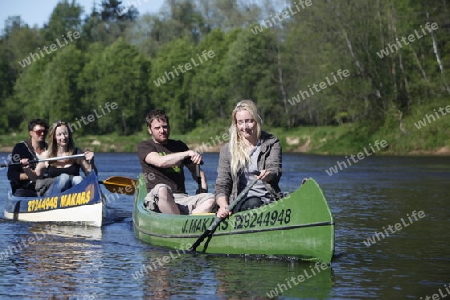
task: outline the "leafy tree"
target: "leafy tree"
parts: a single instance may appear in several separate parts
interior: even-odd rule
[[[101,20],[105,22],[117,23],[119,21],[133,21],[138,17],[138,12],[133,5],[129,6],[123,6],[122,1],[112,0],[103,0],[101,4],[101,13],[100,11]]]
[[[143,53],[153,58],[154,58],[162,45],[170,41],[171,37],[167,34],[166,29],[166,24],[159,15],[155,14],[146,14],[141,17],[129,27],[126,33],[126,38],[128,42],[134,45]]]
[[[273,100],[278,99],[278,94],[276,94],[273,88],[274,82],[274,74],[276,66],[276,56],[271,46],[276,42],[272,33],[268,31],[255,35],[249,30],[243,30],[237,37],[235,41],[231,44],[225,61],[224,74],[229,79],[230,101],[227,111],[231,111],[235,103],[243,99],[251,99],[257,102],[263,114],[268,115],[270,110],[273,109]],[[269,118],[268,123],[275,120]]]
[[[138,17],[138,10],[133,6],[126,6],[122,5],[122,1],[110,0],[105,0],[101,2],[100,8],[94,6],[89,16],[85,20],[83,26],[83,41],[88,44],[95,42],[100,42],[107,46],[112,44],[120,37],[124,37],[128,27],[132,26]]]
[[[83,9],[74,1],[64,0],[57,4],[45,28],[30,28],[18,17],[9,17],[0,40],[0,102],[9,113],[0,120],[0,125],[15,131],[31,117],[62,118],[73,121],[105,108],[105,104],[115,102],[118,107],[80,129],[84,133],[112,133],[130,134],[141,130],[143,116],[148,109],[157,107],[168,110],[174,131],[184,133],[201,124],[228,122],[230,112],[237,101],[247,98],[255,100],[260,108],[266,125],[288,128],[301,125],[331,125],[354,122],[376,132],[380,127],[397,128],[405,134],[404,116],[446,102],[450,94],[450,46],[448,5],[442,0],[422,1],[402,0],[374,1],[314,0],[313,4],[292,14],[289,8],[295,11],[301,6],[298,1],[258,0],[167,0],[160,13],[138,17],[137,9],[116,0],[104,0],[82,21],[80,17]],[[81,38],[71,45],[42,57],[36,56],[63,34],[74,30],[81,31]],[[424,35],[413,42],[401,45],[403,39],[434,22],[440,27]],[[335,81],[337,70],[349,72],[350,76]],[[204,50],[215,53],[213,57],[199,61]],[[274,23],[274,16],[285,12],[290,16]],[[318,91],[312,87],[325,81],[326,86]],[[270,19],[271,27],[260,27]],[[254,30],[257,25],[262,30],[258,33]],[[185,69],[187,62],[191,64],[190,70]],[[301,92],[309,92],[306,98]]]
[[[161,108],[166,110],[170,116],[171,120],[171,126],[174,131],[184,133],[193,128],[193,124],[195,124],[195,120],[190,119],[191,112],[188,101],[190,85],[197,68],[202,67],[193,65],[192,58],[198,66],[200,62],[194,50],[194,46],[188,37],[183,39],[178,39],[168,43],[161,48],[157,56],[153,61],[151,75],[149,83],[152,91],[153,103],[156,107]],[[188,62],[191,66],[191,70],[188,70],[185,66]],[[210,63],[207,60],[204,64]]]
[[[51,123],[57,120],[64,120],[70,123],[75,123],[76,120],[82,116],[85,112],[81,104],[81,98],[82,94],[78,86],[78,77],[85,63],[84,54],[73,45],[68,45],[62,49],[58,50],[54,59],[47,65],[45,70],[42,75],[42,84],[41,91],[39,95],[39,99],[40,107],[46,112],[45,117]]]
[[[102,112],[102,116],[96,121],[99,131],[98,133],[110,133],[115,131],[125,135],[141,130],[145,113],[145,109],[150,103],[150,95],[148,85],[149,76],[151,65],[149,60],[139,53],[135,47],[129,44],[124,39],[120,39],[97,55],[93,54],[90,55],[91,59],[83,71],[80,78],[80,86],[84,92],[83,103],[90,104],[90,109],[98,112]],[[95,49],[99,49],[98,45],[90,49],[92,53]],[[116,104],[110,110],[108,104]]]
[[[14,73],[20,73],[25,70],[28,65],[29,64],[23,61],[28,59],[31,53],[39,53],[35,57],[35,60],[40,58],[39,50],[45,43],[43,38],[37,28],[30,28],[22,21],[20,17],[9,17],[5,23],[6,26],[4,30],[5,34],[0,41],[0,45],[1,51],[7,51],[3,54],[7,55],[11,67]],[[33,60],[29,61],[33,63]]]
[[[14,83],[16,79],[16,75],[14,71],[10,65],[8,58],[10,56],[7,49],[2,49],[0,52],[0,106],[5,108],[11,101],[10,97],[12,96],[13,92]],[[6,133],[8,127],[9,119],[8,121],[9,114],[2,114],[0,117],[0,133]],[[18,124],[10,124],[14,126]]]
[[[34,62],[28,67],[26,69],[15,82],[14,89],[13,102],[11,103],[10,124],[14,124],[12,128],[18,128],[14,125],[19,124],[21,128],[26,128],[28,122],[30,118],[48,118],[48,112],[44,111],[43,105],[40,101],[40,97],[44,84],[45,84],[43,74],[45,71],[47,66],[51,61],[51,56],[48,55]]]
[[[2,39],[6,39],[10,37],[14,32],[26,26],[26,25],[20,16],[9,16],[4,22],[4,27],[2,35]]]
[[[237,28],[245,28],[252,24],[261,17],[261,11],[265,4],[261,4],[262,1],[234,0],[196,0],[195,2],[198,10],[201,14],[203,16],[206,28],[210,29],[219,28],[225,31],[228,31]],[[257,2],[261,2],[259,6]]]
[[[229,112],[226,105],[231,93],[228,83],[229,79],[223,71],[225,67],[227,54],[230,46],[236,38],[240,30],[238,29],[226,34],[219,29],[215,29],[208,34],[203,41],[196,46],[195,52],[200,54],[204,51],[212,51],[213,57],[210,62],[203,64],[195,69],[196,73],[192,81],[190,93],[190,101],[193,105],[193,109],[195,113],[193,119],[202,119],[206,123],[213,121],[216,122],[218,118],[228,120]]]
[[[83,8],[73,0],[70,3],[69,0],[63,0],[58,3],[52,12],[48,24],[44,29],[45,35],[47,42],[53,42],[57,39],[63,42],[63,37],[70,31],[76,31],[81,32],[81,15],[83,12]]]
[[[186,0],[167,0],[165,6],[161,12],[165,25],[165,34],[172,38],[170,39],[185,37],[190,37],[194,43],[198,43],[202,37],[202,33],[205,33],[204,22],[203,18],[200,13],[196,10],[195,5],[192,1]]]

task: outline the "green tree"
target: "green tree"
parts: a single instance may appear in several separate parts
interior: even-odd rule
[[[82,30],[83,32],[83,41],[86,45],[82,48],[88,48],[88,44],[95,42],[100,42],[105,46],[111,45],[113,43],[120,37],[124,37],[128,28],[134,24],[138,17],[138,10],[133,6],[126,6],[122,5],[122,1],[110,0],[105,0],[101,2],[99,9],[95,4],[93,7],[91,12],[84,21]]]
[[[45,35],[46,41],[49,42],[54,43],[56,39],[63,41],[63,39],[69,31],[75,31],[80,32],[82,23],[81,19],[81,15],[83,12],[83,8],[73,0],[70,3],[69,0],[63,0],[58,3],[52,12],[48,23],[43,30]]]
[[[111,0],[103,0],[101,3],[101,10],[100,14],[102,21],[107,22],[116,23],[119,21],[133,21],[137,18],[138,12],[133,5],[129,6],[122,5],[123,1]]]
[[[219,28],[225,31],[227,31],[238,28],[244,28],[252,24],[261,17],[261,11],[263,6],[262,1],[232,0],[195,0],[195,2],[197,9],[201,14],[204,20],[205,27],[209,29]],[[257,5],[259,1],[260,5]]]
[[[145,110],[150,104],[150,95],[148,83],[151,65],[149,60],[139,53],[135,47],[127,43],[124,39],[120,39],[105,49],[99,54],[99,46],[92,47],[89,51],[98,53],[90,55],[90,61],[86,66],[81,75],[80,80],[80,86],[84,92],[83,103],[90,104],[90,110],[104,111],[105,112],[96,122],[100,133],[106,133],[117,132],[124,135],[133,133],[141,130],[145,114]],[[111,104],[115,103],[113,108],[105,110],[108,105],[107,103]],[[96,127],[89,126],[91,129]]]
[[[213,122],[217,122],[217,118],[228,120],[230,112],[227,103],[232,92],[229,86],[229,78],[224,72],[226,64],[226,60],[230,45],[235,41],[241,29],[236,29],[226,34],[219,29],[213,29],[196,47],[195,53],[202,53],[204,50],[213,52],[214,56],[210,63],[206,63],[196,68],[196,72],[191,84],[190,95],[190,102],[193,106],[194,118],[203,120],[204,123]]]
[[[256,35],[249,30],[243,30],[237,37],[235,41],[231,44],[225,62],[224,73],[227,78],[229,78],[230,101],[227,111],[231,111],[236,102],[245,99],[251,99],[257,102],[259,107],[267,122],[274,122],[275,118],[270,117],[270,110],[274,110],[274,102],[279,100],[279,95],[275,90],[276,82],[274,81],[277,61],[276,54],[273,50],[273,44],[276,43],[272,31],[266,31]]]
[[[8,103],[11,103],[11,97],[13,93],[13,89],[16,78],[16,75],[13,68],[10,65],[8,58],[11,55],[8,53],[8,49],[0,49],[0,106],[6,108],[6,111],[8,111],[14,107],[8,107]],[[0,117],[0,133],[5,134],[9,126],[9,122],[8,118],[11,114],[2,114]],[[10,127],[13,127],[20,125],[12,123]],[[15,121],[11,120],[13,122]]]
[[[78,77],[85,63],[84,54],[73,45],[68,45],[56,53],[54,59],[47,65],[45,70],[42,75],[42,85],[38,100],[40,106],[45,112],[45,118],[52,122],[59,120],[64,120],[70,123],[74,123],[78,118],[82,116],[85,112],[81,104],[82,93],[78,86]]]
[[[0,40],[0,47],[1,51],[6,51],[5,53],[10,63],[10,67],[14,70],[14,73],[21,73],[26,69],[28,65],[41,57],[39,53],[40,47],[43,47],[45,43],[43,38],[40,33],[39,29],[35,28],[30,28],[18,17],[9,17],[5,23],[4,35]],[[35,53],[38,53],[33,60],[30,55]]]
[[[196,10],[195,3],[189,0],[166,0],[166,4],[161,12],[165,25],[165,34],[173,39],[175,38],[190,37],[194,43],[198,43],[202,36],[202,34],[207,32],[207,28],[203,27],[205,26],[203,18],[200,13]]]
[[[159,15],[155,14],[145,14],[130,26],[126,32],[126,38],[128,42],[134,45],[143,53],[153,58],[154,58],[162,45],[170,41],[172,37],[167,34],[166,29],[166,24]]]
[[[14,94],[12,98],[10,114],[10,124],[20,124],[20,128],[25,129],[30,118],[48,118],[48,113],[43,108],[44,104],[40,102],[40,97],[43,87],[45,84],[43,75],[47,66],[51,61],[52,56],[44,56],[44,57],[31,64],[20,76],[16,81],[14,87]]]
[[[194,46],[188,37],[172,41],[163,46],[158,53],[152,64],[152,70],[149,83],[152,91],[153,101],[154,105],[167,111],[171,119],[171,126],[175,132],[179,132],[184,133],[193,128],[194,120],[189,116],[192,116],[189,106],[189,94],[190,84],[197,68],[201,68],[203,64],[200,66],[194,66],[191,59],[195,60],[196,64],[199,64],[199,60],[194,50]],[[187,70],[185,66],[187,63],[191,63],[191,70]],[[204,64],[212,63],[212,61],[206,61]]]

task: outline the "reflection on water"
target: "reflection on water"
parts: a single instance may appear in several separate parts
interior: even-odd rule
[[[164,256],[169,256],[169,252],[152,251],[143,255],[142,264],[148,266],[154,266],[151,268],[147,267],[146,271],[134,273],[134,279],[143,283],[144,293],[153,299],[168,299],[172,296],[182,294],[188,297],[209,299],[214,296],[230,299],[238,299],[265,298],[281,296],[296,298],[329,298],[333,284],[333,271],[328,265],[275,259],[257,259],[251,258],[202,255],[176,257],[166,264],[157,264],[155,269],[155,261],[162,261]]]
[[[447,207],[450,176],[450,158],[404,158],[371,156],[332,176],[328,176],[325,170],[344,158],[285,154],[281,187],[286,192],[294,191],[304,177],[313,177],[321,186],[328,200],[336,221],[336,256],[331,267],[311,276],[316,264],[295,261],[252,257],[231,257],[216,255],[180,255],[159,266],[158,260],[170,255],[170,251],[156,248],[141,242],[134,237],[131,220],[133,197],[114,197],[108,204],[114,212],[113,223],[101,228],[61,226],[47,230],[46,225],[0,220],[0,298],[13,297],[20,299],[27,297],[49,299],[170,299],[266,299],[282,291],[278,299],[416,299],[437,293],[450,279],[450,243],[447,232],[450,211]],[[140,170],[135,154],[96,154],[100,180],[115,175],[136,177]],[[414,211],[424,211],[425,217],[406,226],[368,246],[363,241],[406,218]],[[217,154],[204,154],[204,168],[212,191],[217,167]],[[0,193],[6,194],[8,183],[5,176],[0,176]],[[187,190],[191,193],[195,191],[196,183],[187,176]],[[141,266],[156,263],[158,268],[144,272]],[[298,282],[305,273],[312,277]],[[29,245],[20,249],[23,238]],[[0,200],[0,212],[4,203]]]
[[[101,229],[52,225],[36,224],[27,224],[29,233],[26,239],[21,239],[22,248],[7,259],[10,263],[8,270],[2,277],[11,277],[12,273],[19,274],[23,283],[20,295],[32,295],[37,298],[60,297],[83,297],[87,294],[97,292],[93,286],[88,287],[85,283],[96,281],[91,276],[92,271],[101,267],[101,260],[102,254],[101,245],[91,243],[92,240],[101,241]]]
[[[72,239],[78,239],[82,241],[91,240],[101,241],[102,237],[102,232],[101,228],[95,227],[81,226],[63,225],[55,224],[50,226],[51,230],[47,230],[46,233],[50,235],[68,238],[65,241]],[[30,233],[38,232],[43,230],[44,225],[40,223],[36,223],[38,224],[33,224],[33,228],[30,229]],[[45,226],[46,228],[50,225],[46,224]]]
[[[437,291],[436,286],[448,282],[449,266],[450,256],[447,250],[450,245],[449,241],[442,237],[447,236],[446,224],[450,214],[445,208],[448,197],[448,189],[444,186],[450,181],[450,158],[393,158],[375,157],[364,165],[356,167],[349,173],[343,173],[337,178],[339,188],[334,181],[325,184],[324,189],[327,193],[336,220],[336,250],[343,255],[334,262],[335,269],[339,270],[336,280],[341,287],[335,290],[335,295],[345,298],[358,295],[362,298],[381,298],[385,299],[404,298],[418,298]],[[396,232],[378,240],[368,247],[363,243],[375,234],[399,223],[401,227]],[[403,226],[402,218],[406,221],[413,211],[425,213],[425,217]]]
[[[310,263],[290,263],[286,261],[270,260],[244,260],[238,258],[234,259],[228,259],[227,261],[214,259],[210,260],[211,261],[217,282],[216,291],[218,295],[225,295],[241,299],[250,298],[255,296],[264,297],[275,297],[281,294],[286,297],[301,298],[310,298],[321,299],[330,297],[331,288],[333,284],[332,269],[325,264],[320,267],[320,264]],[[320,289],[316,288],[320,285]]]

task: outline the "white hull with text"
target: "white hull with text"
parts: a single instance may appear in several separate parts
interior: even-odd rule
[[[97,227],[101,227],[106,216],[106,211],[102,199],[102,195],[96,174],[92,171],[81,183],[58,195],[54,195],[47,197],[13,197],[10,190],[5,203],[4,217],[11,220],[33,222],[52,222],[65,223],[77,225],[85,225]]]

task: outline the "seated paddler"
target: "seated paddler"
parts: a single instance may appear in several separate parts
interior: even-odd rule
[[[256,208],[277,200],[282,197],[279,183],[282,173],[282,149],[278,138],[272,134],[266,132],[261,129],[262,121],[255,103],[250,100],[242,100],[237,104],[232,113],[232,121],[229,130],[230,140],[221,149],[219,159],[215,189],[218,208],[217,216],[222,218],[226,217],[232,213]],[[228,211],[228,206],[244,191],[247,185],[251,184],[254,180],[258,180],[234,207],[232,211]]]
[[[147,189],[147,195],[145,199],[145,204],[146,208],[152,211],[170,214],[194,214],[211,212],[215,203],[214,194],[208,193],[207,180],[204,171],[200,169],[200,174],[201,186],[197,191],[197,195],[189,196],[186,192],[185,185],[184,166],[188,169],[192,175],[193,180],[197,180],[196,168],[202,161],[202,156],[197,152],[189,149],[187,145],[181,141],[170,139],[170,127],[169,118],[165,111],[156,109],[149,111],[146,117],[147,130],[151,138],[138,144],[137,151],[139,160],[146,183]]]
[[[59,194],[79,183],[83,180],[80,171],[87,175],[93,171],[97,173],[97,169],[94,162],[94,152],[88,150],[84,151],[76,147],[69,124],[63,121],[58,121],[53,123],[49,130],[48,143],[48,148],[41,156],[42,159],[59,157],[67,157],[63,159],[39,162],[36,167],[35,171],[37,176],[35,185],[36,191],[39,196],[50,196]],[[66,158],[77,154],[85,154],[81,157],[71,158]]]

